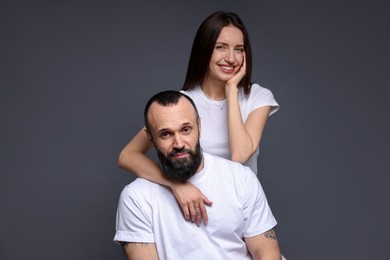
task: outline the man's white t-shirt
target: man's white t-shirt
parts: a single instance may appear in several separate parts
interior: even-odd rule
[[[250,168],[234,162],[204,152],[204,168],[188,180],[201,190],[213,202],[212,206],[207,208],[209,225],[202,223],[200,227],[191,222],[185,220],[174,196],[169,188],[140,178],[125,187],[121,194],[118,207],[115,241],[155,243],[160,259],[251,259],[245,243],[244,238],[259,235],[271,229],[276,225],[276,221],[272,213],[262,188],[257,178]]]

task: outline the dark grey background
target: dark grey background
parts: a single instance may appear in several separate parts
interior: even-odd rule
[[[390,73],[389,1],[294,1],[131,1],[23,1],[0,1],[1,54],[0,139],[0,259],[120,259],[122,254],[119,246],[112,242],[118,196],[124,186],[132,180],[134,176],[116,167],[117,154],[142,125],[142,110],[148,98],[157,91],[180,88],[184,78],[191,45],[197,27],[206,16],[219,9],[238,12],[250,32],[254,55],[253,75],[256,82],[272,90],[282,109],[269,120],[263,140],[259,164],[259,176],[278,222],[278,235],[285,256],[290,259],[390,259],[389,236],[389,121],[388,108]]]

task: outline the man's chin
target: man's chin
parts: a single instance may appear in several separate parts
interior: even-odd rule
[[[190,160],[189,156],[184,156],[186,157],[175,158],[177,157],[171,157],[171,161],[173,165],[181,167],[180,166],[187,164],[187,163],[191,161]]]

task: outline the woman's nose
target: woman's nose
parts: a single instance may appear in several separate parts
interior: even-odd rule
[[[232,63],[236,60],[235,59],[234,52],[232,51],[228,51],[226,54],[225,59],[227,62]]]

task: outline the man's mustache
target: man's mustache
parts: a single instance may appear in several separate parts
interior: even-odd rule
[[[188,149],[184,147],[180,148],[174,148],[168,155],[168,157],[173,157],[177,155],[178,154],[183,153],[187,153],[191,155],[194,155],[194,152],[190,149]]]

